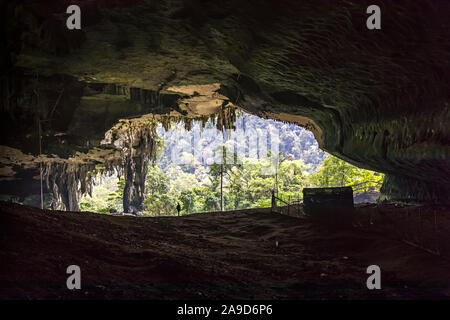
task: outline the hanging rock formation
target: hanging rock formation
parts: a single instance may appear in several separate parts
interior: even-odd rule
[[[158,147],[157,134],[156,132],[157,122],[154,117],[146,117],[133,120],[123,120],[107,132],[102,144],[113,144],[120,150],[122,159],[122,166],[125,179],[125,185],[123,195],[123,204],[124,212],[131,213],[136,213],[142,210],[142,204],[144,199],[145,185],[145,180],[149,162],[154,161]]]
[[[123,197],[123,204],[124,212],[129,213],[136,213],[141,211],[144,198],[145,184],[145,178],[147,174],[148,164],[148,160],[141,156],[135,156],[130,159],[126,164],[125,171],[125,185]]]

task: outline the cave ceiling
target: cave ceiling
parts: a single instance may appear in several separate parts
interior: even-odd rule
[[[67,30],[65,25],[67,1],[28,1],[3,3],[2,13],[7,22],[2,31],[7,41],[3,42],[2,105],[2,179],[13,179],[18,166],[28,167],[38,162],[59,162],[112,163],[123,156],[113,145],[113,141],[105,142],[107,133],[120,127],[159,122],[203,120],[222,114],[219,126],[230,127],[233,108],[239,108],[259,116],[295,123],[312,131],[322,149],[358,166],[387,173],[384,192],[387,196],[448,202],[450,186],[450,107],[449,73],[450,53],[450,1],[378,1],[382,14],[382,30],[367,30],[366,25],[368,1],[248,1],[226,0],[218,2],[201,0],[159,1],[142,0],[110,1],[78,0],[69,4],[79,4],[82,14],[82,30]],[[39,157],[35,119],[42,119],[43,151]]]

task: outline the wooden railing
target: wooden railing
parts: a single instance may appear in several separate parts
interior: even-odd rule
[[[301,216],[303,213],[302,209],[301,211],[302,198],[299,197],[296,199],[291,200],[291,198],[289,195],[289,199],[283,199],[274,195],[272,195],[272,212],[274,212],[291,216]],[[281,204],[281,206],[278,205]]]
[[[376,181],[368,180],[363,182],[354,184],[346,187],[352,187],[353,191],[358,191],[365,188],[365,184],[366,185],[370,183],[377,184],[375,185],[380,186],[382,183],[382,181]]]

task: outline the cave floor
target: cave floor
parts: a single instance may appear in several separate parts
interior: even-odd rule
[[[0,299],[326,299],[450,299],[450,261],[445,250],[450,238],[450,232],[445,232],[450,224],[449,210],[442,208],[438,210],[440,235],[434,248],[439,250],[441,255],[437,255],[402,241],[395,223],[385,221],[386,217],[402,216],[402,209],[394,207],[359,206],[355,212],[359,218],[349,223],[336,224],[307,217],[295,217],[273,213],[268,209],[256,209],[222,213],[206,213],[175,217],[140,218],[136,217],[50,211],[8,203],[0,203]],[[381,267],[381,290],[368,290],[366,286],[367,277],[366,268],[374,264]],[[70,265],[78,265],[81,269],[81,290],[68,290],[66,268]],[[422,207],[421,215],[430,217],[429,221],[436,221],[436,212]],[[434,237],[420,240],[424,247],[432,248]],[[419,226],[430,235],[426,222]],[[412,215],[409,211],[404,217]]]

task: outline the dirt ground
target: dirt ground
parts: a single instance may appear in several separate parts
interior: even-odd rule
[[[450,241],[450,211],[444,208],[433,209],[421,207],[421,211],[395,207],[359,206],[349,220],[289,216],[272,212],[268,209],[256,209],[222,213],[206,213],[175,217],[150,218],[50,211],[8,203],[0,203],[0,299],[450,299],[450,265],[448,245]],[[374,264],[381,267],[381,290],[368,290],[366,286],[366,267]],[[68,290],[66,268],[70,265],[78,265],[81,269],[82,290]]]

